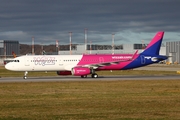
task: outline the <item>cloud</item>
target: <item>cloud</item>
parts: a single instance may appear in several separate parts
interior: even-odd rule
[[[69,41],[69,31],[73,32],[72,39],[74,43],[84,43],[84,29],[88,27],[88,39],[94,41],[94,43],[107,44],[111,44],[111,36],[113,32],[115,34],[116,42],[120,44],[120,43],[137,42],[144,37],[144,39],[151,39],[157,31],[162,30],[169,34],[169,36],[173,36],[173,38],[166,36],[165,40],[170,41],[174,39],[178,40],[178,33],[180,29],[178,26],[180,23],[180,15],[179,17],[180,6],[179,8],[180,1],[176,0],[165,0],[161,1],[153,0],[138,0],[134,1],[126,0],[113,0],[109,1],[99,0],[93,0],[89,1],[81,0],[52,0],[54,1],[46,0],[33,0],[29,1],[19,0],[14,1],[11,0],[1,1],[0,8],[0,38],[5,40],[9,39],[14,40],[18,40],[22,43],[30,43],[31,37],[34,36],[35,38],[35,43],[54,44],[57,39],[63,44],[67,44]]]

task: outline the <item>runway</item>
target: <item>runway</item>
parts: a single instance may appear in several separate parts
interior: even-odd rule
[[[116,75],[118,76],[100,76],[97,78],[92,78],[89,76],[86,78],[82,78],[78,76],[79,77],[73,76],[62,76],[46,77],[30,77],[27,79],[26,80],[20,77],[10,78],[11,77],[5,78],[0,78],[0,83],[9,82],[58,82],[69,81],[67,82],[74,81],[112,81],[129,80],[180,80],[180,75],[170,76],[135,76],[137,75],[132,76],[126,75],[127,76],[122,76]]]

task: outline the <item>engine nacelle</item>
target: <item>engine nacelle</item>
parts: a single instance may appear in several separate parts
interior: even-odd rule
[[[79,76],[91,74],[91,70],[88,68],[80,67],[76,67],[78,68],[73,68],[72,70],[72,74],[75,76]]]
[[[155,62],[159,60],[158,59],[157,57],[153,57],[152,56],[151,61]]]
[[[72,75],[71,71],[57,71],[57,75]]]

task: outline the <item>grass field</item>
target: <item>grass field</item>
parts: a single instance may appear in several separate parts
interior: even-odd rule
[[[58,120],[67,119],[74,120],[80,119],[97,120],[95,119],[103,120],[107,120],[111,119],[116,120],[123,119],[129,120],[136,119],[141,120],[148,119],[169,120],[176,119],[180,119],[180,80],[161,80],[153,81],[149,80],[143,81],[126,81],[120,80],[122,81],[105,81],[71,82],[46,82],[12,83],[0,83],[0,119],[5,120],[43,120],[47,119]]]
[[[116,120],[135,120],[133,119],[142,120],[146,119],[171,120],[180,120],[180,80],[136,80],[131,81],[131,80],[126,81],[121,79],[120,81],[91,81],[63,82],[39,82],[5,83],[0,83],[0,120],[44,120],[48,119],[57,120],[65,120],[63,119],[74,120],[82,119],[95,120],[97,119],[102,120],[107,120],[111,119]],[[99,75],[167,75],[177,75],[177,72],[167,71],[150,71],[130,70],[125,71],[112,71],[114,72],[104,71],[98,72]],[[9,71],[4,69],[4,67],[0,67],[0,77],[16,77],[23,76],[24,72],[15,72]],[[56,76],[56,72],[29,72],[28,76]]]

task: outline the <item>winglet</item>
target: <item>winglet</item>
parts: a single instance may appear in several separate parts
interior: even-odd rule
[[[131,59],[133,60],[137,54],[138,52],[138,50],[136,50]]]

